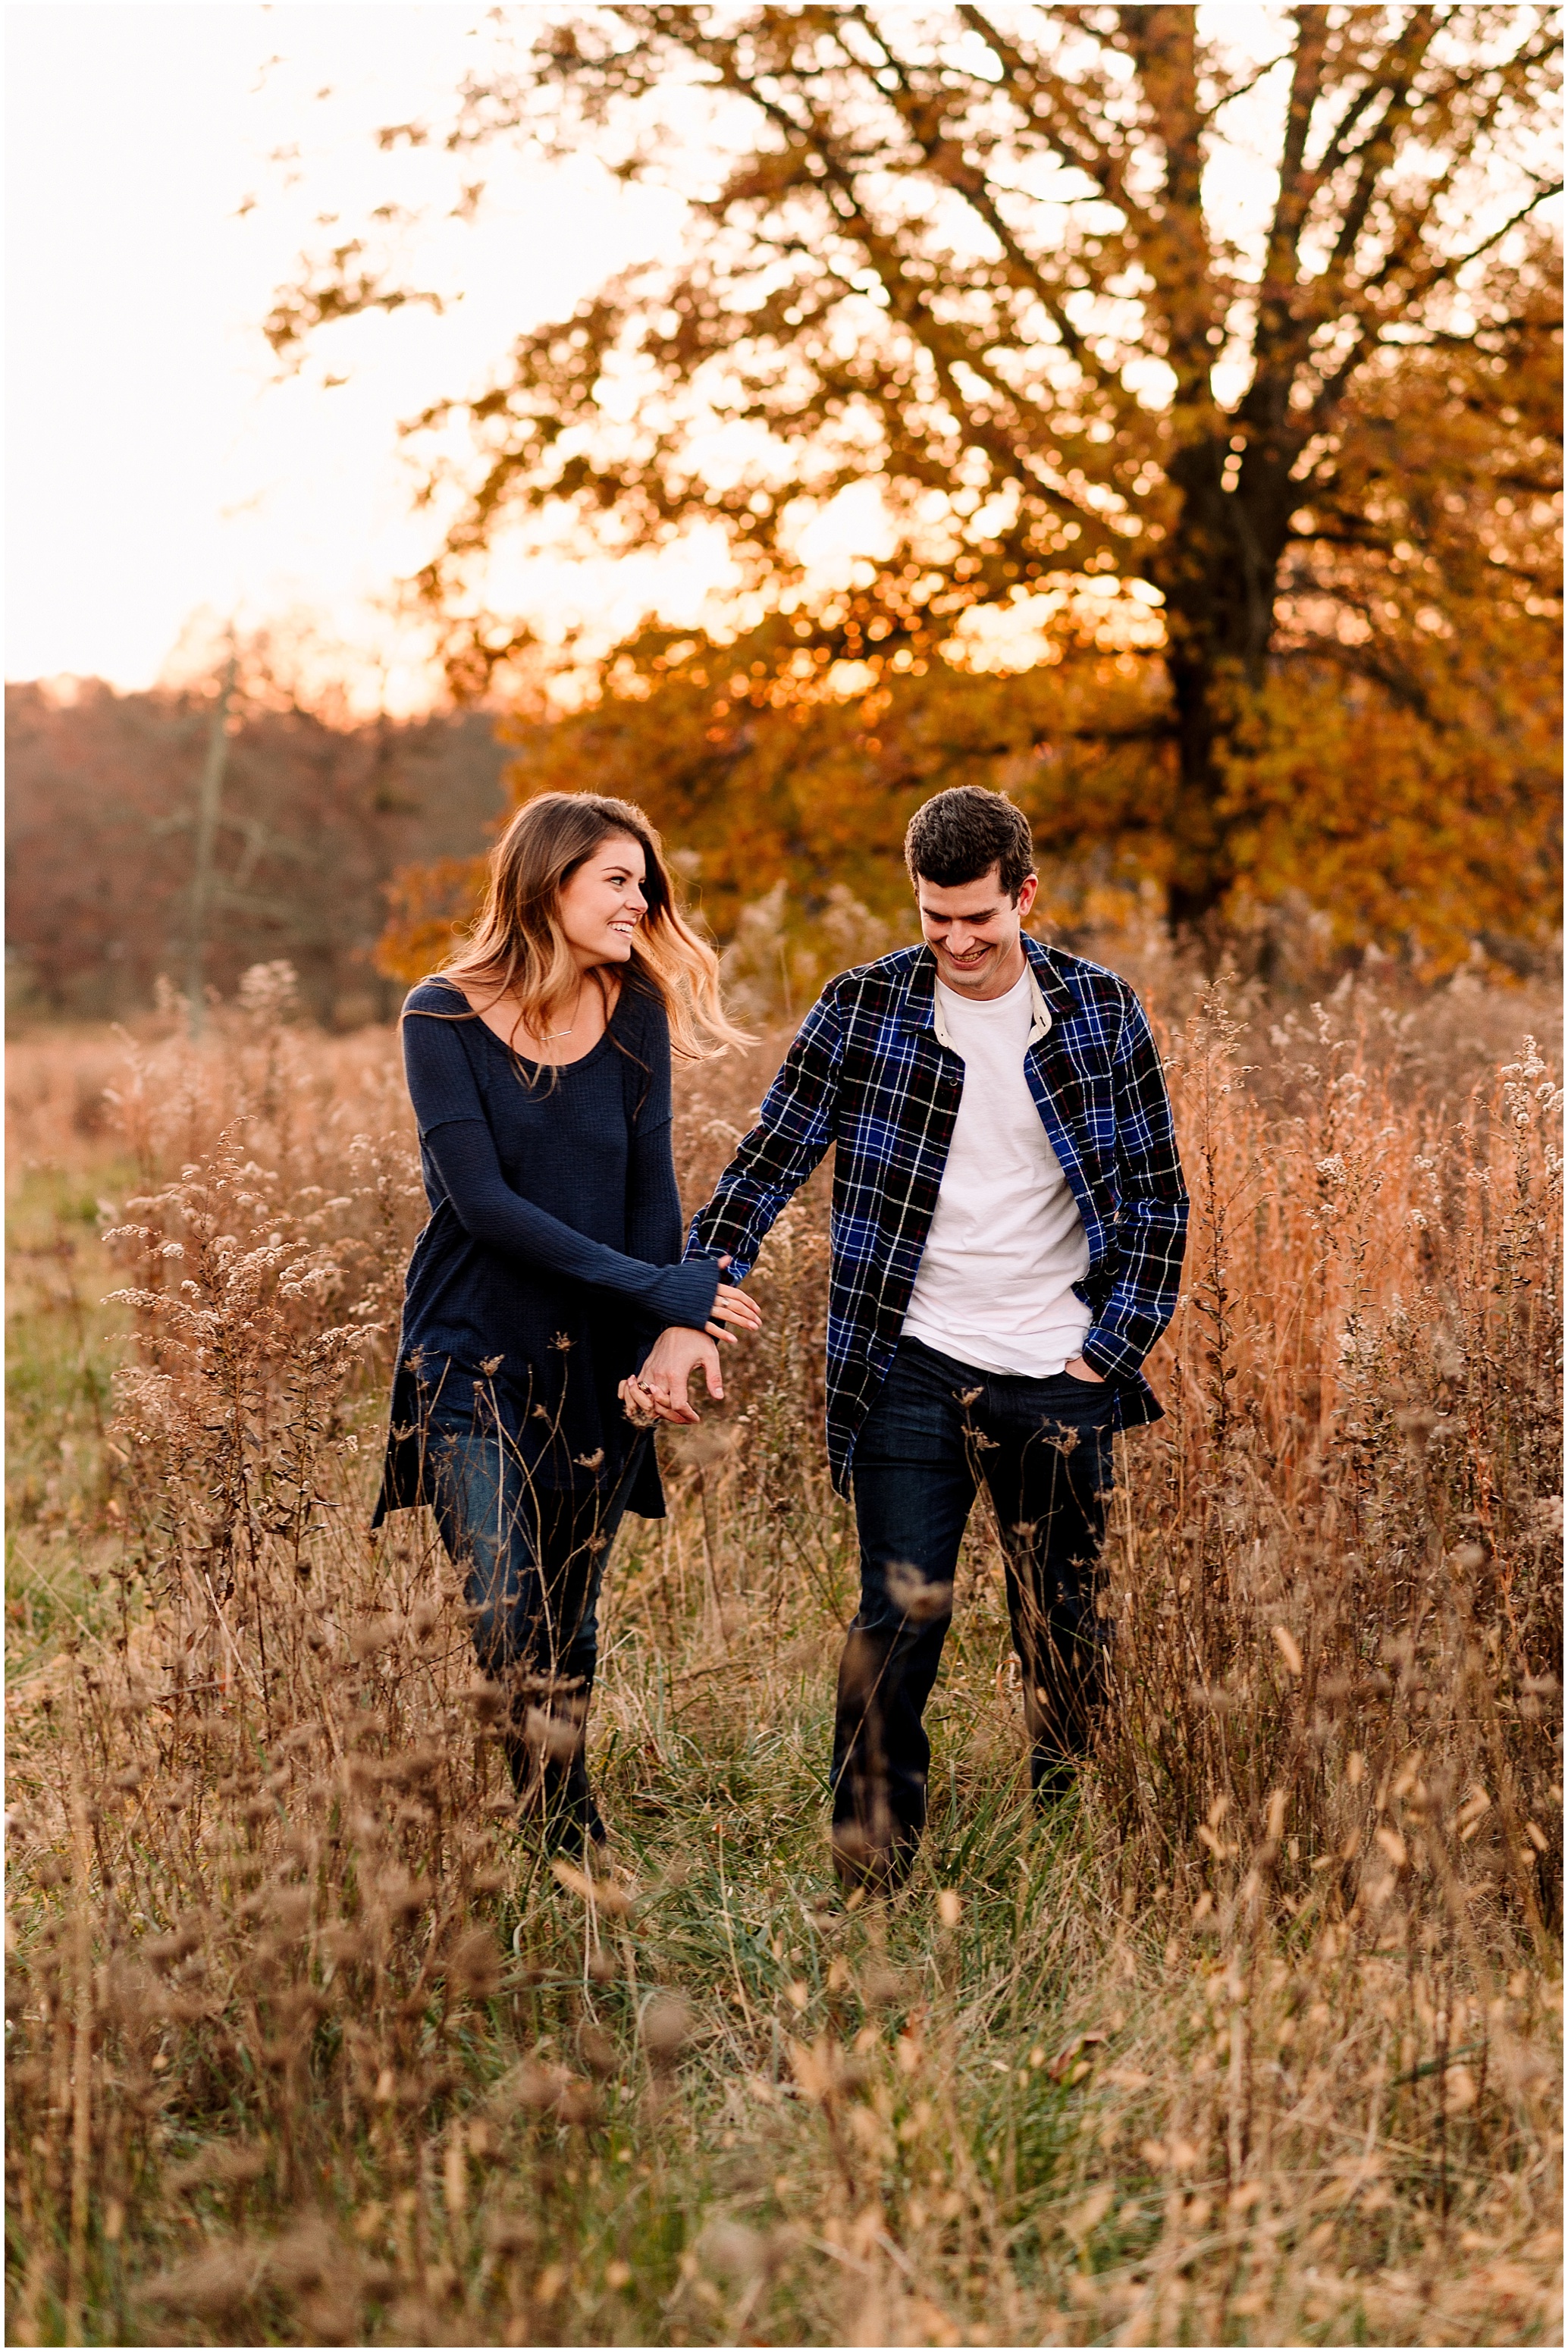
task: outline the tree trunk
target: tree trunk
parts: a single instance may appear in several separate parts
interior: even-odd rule
[[[205,1023],[205,955],[207,929],[213,895],[214,869],[223,784],[228,755],[228,715],[237,674],[237,658],[232,642],[209,730],[207,751],[198,793],[187,949],[187,1018],[191,1037],[200,1038]]]
[[[1172,462],[1171,478],[1182,495],[1182,515],[1152,573],[1164,597],[1168,640],[1167,665],[1174,708],[1179,777],[1168,913],[1176,928],[1199,928],[1212,916],[1237,877],[1221,803],[1228,747],[1249,697],[1262,686],[1272,634],[1278,576],[1289,526],[1290,454],[1277,444],[1254,442],[1236,454],[1223,439],[1191,445]]]

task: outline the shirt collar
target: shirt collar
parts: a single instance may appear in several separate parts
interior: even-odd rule
[[[1032,1018],[1026,1045],[1032,1047],[1050,1032],[1053,1017],[1047,995],[1066,999],[1069,994],[1064,982],[1053,969],[1047,950],[1026,934],[1023,938]],[[935,959],[924,947],[910,980],[905,1019],[914,1026],[931,1026],[939,1043],[951,1051],[956,1051],[946,1027],[937,992]]]

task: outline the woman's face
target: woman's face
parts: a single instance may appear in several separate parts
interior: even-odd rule
[[[646,875],[646,856],[641,845],[629,836],[614,835],[602,842],[562,887],[559,904],[562,929],[582,970],[602,964],[626,962],[631,955],[634,934],[648,906],[642,888]]]

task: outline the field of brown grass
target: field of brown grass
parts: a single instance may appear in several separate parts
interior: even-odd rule
[[[931,1836],[911,1885],[891,1905],[845,1909],[831,1891],[824,1792],[832,1663],[855,1589],[851,1523],[827,1487],[818,1433],[826,1212],[818,1181],[775,1230],[756,1280],[769,1317],[721,1411],[668,1444],[669,1519],[631,1523],[611,1565],[590,1754],[614,1840],[597,1877],[541,1864],[510,1824],[491,1692],[476,1678],[456,1585],[424,1513],[367,1532],[402,1266],[423,1211],[392,1036],[319,1037],[263,974],[198,1048],[154,1023],[138,1041],[42,1031],[13,1046],[7,2253],[11,2338],[23,2343],[1509,2344],[1560,2341],[1560,1105],[1550,999],[1468,976],[1422,999],[1350,981],[1320,1006],[1194,982],[1151,944],[1128,958],[1165,1038],[1194,1210],[1184,1305],[1151,1370],[1168,1418],[1123,1442],[1109,1555],[1115,1692],[1080,1798],[1042,1822],[1030,1815],[997,1545],[977,1513],[936,1701]],[[694,1208],[762,1091],[763,1053],[687,1076],[677,1123],[682,1198]]]

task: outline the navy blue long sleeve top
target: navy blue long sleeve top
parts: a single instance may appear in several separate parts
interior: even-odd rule
[[[422,982],[405,1000],[402,1030],[406,1076],[418,1126],[423,1177],[431,1212],[407,1268],[384,1480],[376,1515],[426,1500],[425,1443],[431,1402],[471,1408],[477,1384],[537,1484],[552,1487],[610,1483],[619,1476],[636,1437],[618,1403],[617,1388],[667,1325],[704,1326],[721,1278],[713,1262],[681,1264],[681,1215],[673,1162],[669,1036],[664,1007],[633,971],[626,975],[605,1035],[587,1056],[552,1071],[517,1057],[444,980]],[[647,1517],[664,1511],[657,1465],[649,1446],[635,1475],[627,1506]]]

